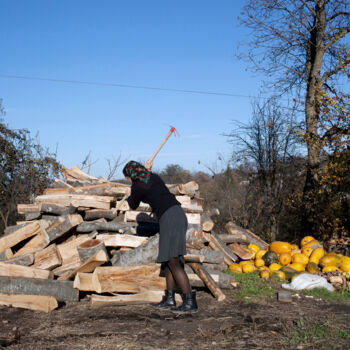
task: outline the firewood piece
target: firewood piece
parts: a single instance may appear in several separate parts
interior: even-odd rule
[[[33,264],[34,260],[34,254],[30,253],[28,254],[27,254],[9,259],[4,262],[8,264],[13,264],[25,266],[29,266]]]
[[[224,261],[224,253],[220,251],[217,251],[209,249],[204,249],[198,250],[192,249],[188,249],[187,252],[188,254],[192,254],[204,256],[204,263],[219,264],[223,263]]]
[[[10,248],[14,246],[18,243],[26,239],[35,235],[41,230],[41,226],[39,221],[35,221],[32,223],[30,223],[21,227],[9,234],[1,238],[0,239],[0,252],[4,251],[5,249]]]
[[[279,290],[281,291],[278,291],[277,296],[278,301],[283,302],[292,302],[292,295],[290,291],[283,290]]]
[[[80,244],[77,248],[81,263],[83,263],[95,256],[96,256],[99,251],[103,251],[104,252],[106,257],[106,262],[108,259],[108,255],[104,242],[96,239],[90,239]]]
[[[106,262],[108,261],[108,253],[104,250],[99,250],[92,256],[75,269],[67,271],[67,272],[62,275],[58,277],[58,280],[69,280],[75,277],[76,274],[80,272],[87,273],[94,271],[96,267],[100,266]]]
[[[249,260],[253,258],[255,254],[255,252],[241,246],[237,243],[231,243],[233,244],[229,244],[227,247],[239,257],[243,260]]]
[[[143,244],[144,244],[148,241],[148,237],[142,237],[133,235],[125,234],[101,234],[97,235],[96,239],[103,241],[106,247],[128,247],[135,248]]]
[[[64,167],[61,169],[61,173],[68,179],[69,178],[71,178],[79,180],[97,180],[99,179],[88,174],[83,171],[76,165],[75,165],[70,169],[68,169]]]
[[[204,247],[204,243],[207,241],[205,236],[204,236],[200,225],[189,225],[186,234],[186,244],[188,244],[194,248],[195,249],[200,249]]]
[[[125,212],[125,216],[124,218],[125,222],[139,222],[152,223],[156,223],[158,222],[158,218],[155,216],[151,216],[151,215],[144,212],[130,210],[130,211]]]
[[[169,191],[175,195],[179,195],[179,194],[191,196],[189,197],[193,198],[198,190],[199,186],[198,185],[195,181],[190,181],[190,182],[183,184],[171,185],[167,185],[169,189]]]
[[[34,263],[33,267],[39,268],[42,269],[51,270],[61,265],[62,263],[62,259],[58,251],[56,244],[51,244],[51,245],[44,249],[35,253],[34,258]]]
[[[95,292],[92,281],[92,273],[78,272],[77,272],[74,279],[73,287],[79,290],[80,291],[91,291]]]
[[[259,246],[259,248],[265,250],[268,246],[268,244],[249,230],[241,228],[230,221],[225,226],[228,232],[242,239],[246,239],[249,243],[253,243]]]
[[[215,272],[221,272],[226,273],[226,272],[228,268],[227,264],[225,263],[224,262],[219,264],[215,263],[205,263],[205,262],[201,264],[205,269],[209,271],[209,270]]]
[[[225,295],[217,285],[211,276],[203,267],[196,263],[190,263],[189,265],[193,270],[202,280],[212,293],[218,300],[219,301],[223,301],[226,297]]]
[[[232,287],[232,282],[235,282],[234,278],[231,277],[223,272],[212,270],[209,271],[205,266],[201,265],[199,265],[203,268],[209,273],[211,277],[219,288],[222,289],[231,289]],[[191,268],[188,269],[192,270],[190,272],[186,271],[188,277],[191,285],[193,287],[199,288],[206,287],[205,283],[202,280]]]
[[[50,195],[45,195],[37,196],[35,200],[36,203],[55,204],[68,207],[71,206],[76,207],[85,207],[103,209],[110,209],[111,203],[115,201],[114,197],[108,196],[87,195],[69,194],[54,194]]]
[[[120,294],[112,296],[105,296],[94,294],[91,295],[91,306],[113,305],[114,304],[119,305],[152,303],[156,303],[161,301],[163,294],[164,296],[164,291],[151,290],[147,290],[139,293],[133,294]],[[178,304],[182,301],[181,296],[175,293],[175,300]]]
[[[18,214],[24,214],[36,212],[40,212],[40,204],[17,204],[17,210]]]
[[[145,290],[159,290],[163,291],[166,287],[165,278],[159,277],[160,271],[160,266],[155,264],[151,265],[131,266],[113,266],[97,267],[93,273],[92,283],[97,293],[103,293],[107,292],[111,293],[115,292],[124,293],[136,293]]]
[[[51,214],[56,215],[62,215],[60,216],[72,214],[75,212],[76,208],[72,206],[64,206],[56,204],[53,204],[43,203],[42,202],[40,211],[43,213]]]
[[[53,275],[50,271],[24,266],[12,264],[9,264],[4,262],[0,262],[0,276],[19,277],[29,277],[41,279],[53,279]]]
[[[224,254],[224,259],[225,263],[229,265],[233,262],[237,261],[238,257],[226,246],[226,244],[221,241],[213,231],[210,235],[210,240],[209,245],[215,250],[219,250],[223,252]]]
[[[25,294],[36,295],[49,295],[55,297],[59,301],[79,301],[79,291],[73,288],[73,281],[62,281],[42,279],[35,278],[15,277],[6,277],[0,276],[0,293],[6,294],[27,295]]]
[[[138,247],[127,252],[123,252],[119,254],[114,256],[111,260],[112,264],[118,266],[127,266],[144,265],[154,263],[158,254],[159,234],[157,234],[150,238],[145,244]]]
[[[112,220],[117,216],[117,212],[116,211],[112,209],[108,210],[94,209],[89,210],[85,211],[84,220],[87,221],[103,218],[110,219],[108,220]]]
[[[84,222],[79,225],[76,229],[77,232],[82,232],[103,231],[108,231],[117,232],[121,229],[125,229],[133,226],[137,226],[137,224],[136,223],[132,223],[104,222],[106,223],[100,222],[96,222],[90,223],[88,222]]]
[[[80,267],[81,263],[80,262],[79,256],[75,257],[72,257],[71,261],[58,267],[53,270],[52,271],[55,277],[56,276],[61,276],[66,275],[69,273],[70,273]]]
[[[72,186],[65,182],[59,179],[55,179],[51,186],[51,188],[57,188],[55,189],[62,188],[71,188]]]
[[[57,300],[52,296],[25,295],[18,295],[0,294],[0,305],[13,307],[22,308],[33,310],[37,310],[47,312],[49,312],[57,308],[58,306]]]
[[[203,262],[205,259],[206,258],[202,255],[190,254],[186,254],[184,257],[185,262],[188,263],[190,262],[203,263]]]
[[[51,242],[62,236],[73,228],[77,226],[83,222],[83,221],[82,217],[78,214],[72,214],[70,215],[69,215],[58,217],[58,219],[51,224],[47,229],[47,233]]]
[[[237,237],[236,235],[232,234],[218,234],[218,236],[224,243],[229,244],[234,243],[245,244],[249,244],[247,237]]]
[[[2,252],[0,254],[0,261],[2,261],[10,259],[13,257],[13,253],[11,249],[9,248],[6,249]]]
[[[201,219],[202,230],[206,232],[210,232],[214,227],[214,224],[213,217],[218,216],[220,215],[220,211],[216,208],[213,209],[209,211],[207,211],[202,214]]]
[[[41,213],[39,212],[33,212],[29,213],[26,213],[25,216],[25,221],[33,221],[31,220],[39,219],[41,215]]]

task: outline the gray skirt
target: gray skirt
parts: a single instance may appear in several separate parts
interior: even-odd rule
[[[157,258],[157,262],[160,263],[168,261],[170,258],[184,256],[186,253],[186,234],[188,223],[187,218],[183,210],[180,205],[174,205],[166,210],[159,220],[159,224],[160,228],[159,233],[160,234],[159,241],[159,253]]]

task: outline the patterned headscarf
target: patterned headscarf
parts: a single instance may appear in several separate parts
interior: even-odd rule
[[[125,166],[123,170],[123,172],[124,176],[128,176],[129,177],[134,181],[139,180],[144,182],[147,184],[150,179],[151,175],[151,171],[147,170],[143,165],[135,161],[129,161]]]

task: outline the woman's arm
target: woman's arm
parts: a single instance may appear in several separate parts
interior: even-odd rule
[[[127,199],[129,206],[132,210],[135,210],[139,205],[142,199],[142,193],[141,189],[137,186],[138,184],[136,183],[131,186],[131,193],[129,197]]]

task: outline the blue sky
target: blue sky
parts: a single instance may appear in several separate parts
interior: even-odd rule
[[[221,0],[162,1],[150,0],[119,1],[59,0],[0,0],[0,74],[55,79],[110,83],[176,89],[209,91],[248,96],[259,95],[260,80],[246,70],[246,64],[237,60],[234,55],[238,42],[246,39],[247,31],[238,25],[237,19],[244,1]],[[159,170],[170,164],[176,163],[191,171],[206,170],[205,166],[215,166],[219,153],[228,158],[232,150],[223,134],[232,129],[232,120],[248,121],[251,110],[251,99],[243,97],[226,96],[78,84],[6,78],[0,76],[0,97],[7,112],[6,121],[11,128],[28,128],[34,136],[38,132],[41,144],[54,150],[58,144],[58,160],[68,167],[79,164],[91,150],[92,160],[98,160],[90,172],[96,176],[107,176],[107,158],[119,157],[144,161],[150,156],[173,124],[182,137],[171,138],[156,158],[154,168]]]

